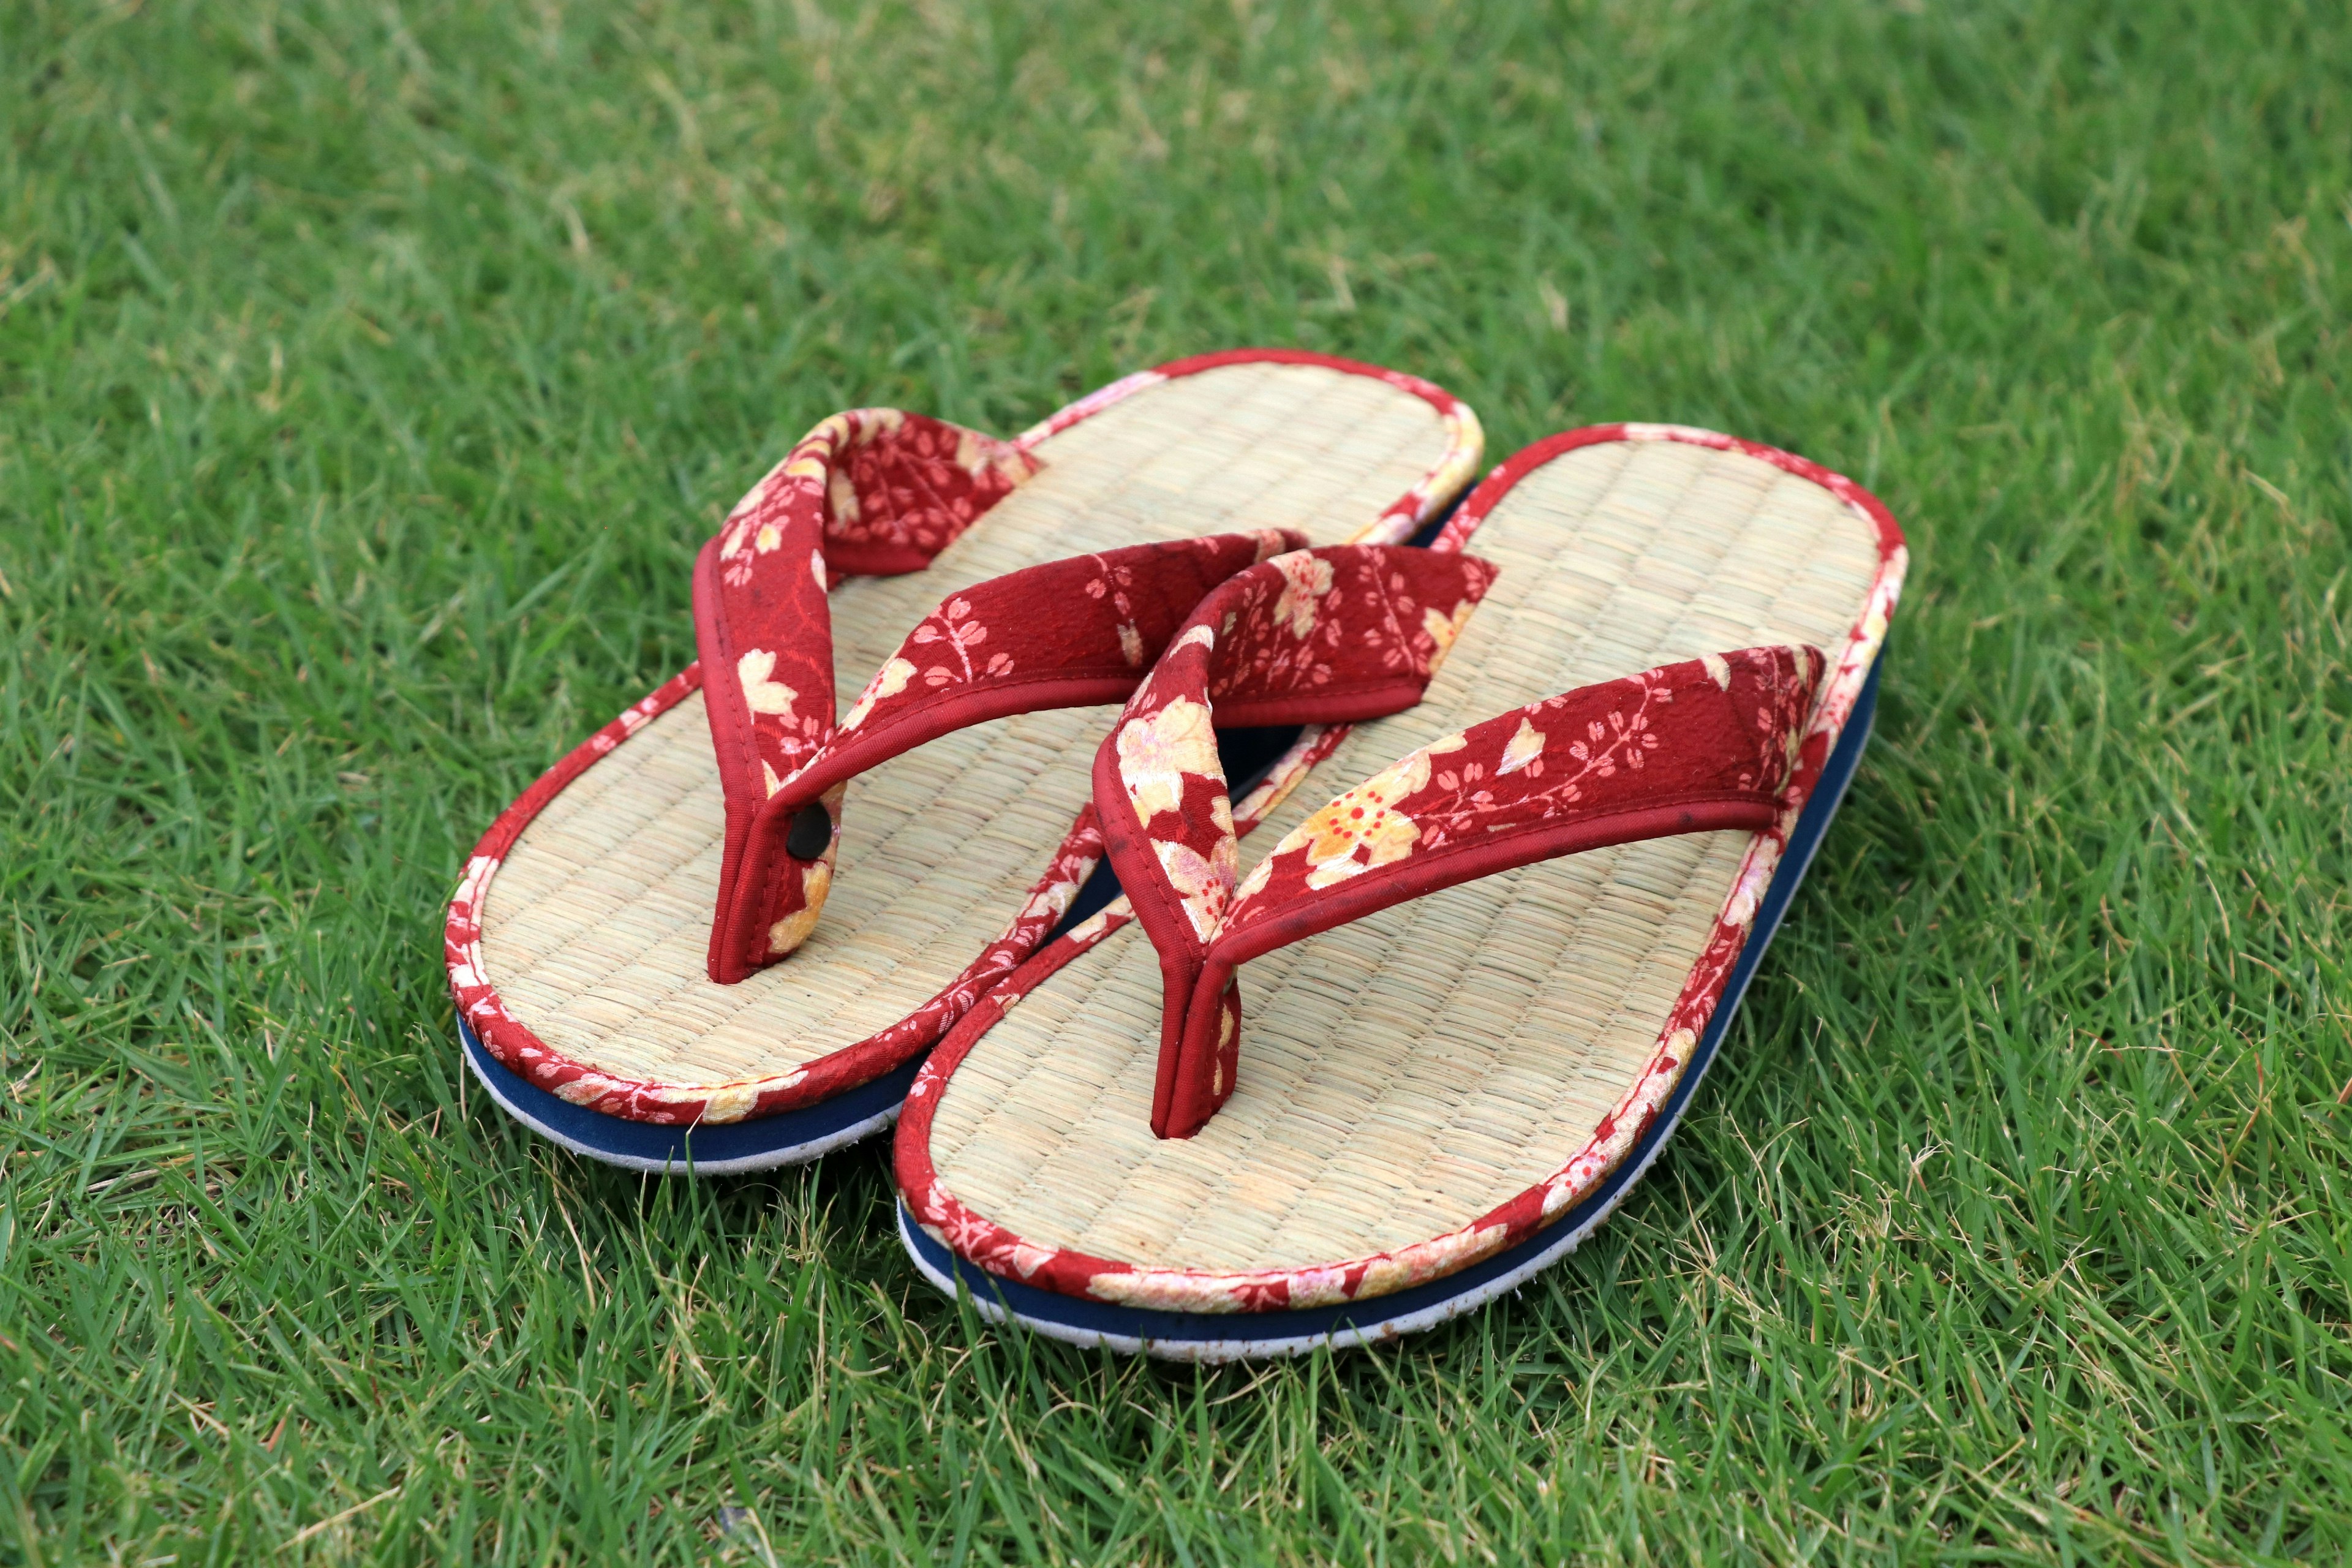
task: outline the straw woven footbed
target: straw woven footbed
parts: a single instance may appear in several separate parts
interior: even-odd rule
[[[833,889],[814,935],[791,957],[731,987],[713,984],[704,968],[723,840],[723,803],[700,693],[693,694],[591,767],[532,820],[494,877],[482,922],[485,970],[509,1014],[562,1055],[619,1077],[678,1086],[716,1085],[782,1073],[869,1037],[929,1002],[1009,925],[1087,796],[1091,757],[1116,709],[1074,710],[1015,717],[950,734],[851,783]],[[920,618],[958,587],[1042,562],[1154,540],[1244,528],[1297,526],[1321,543],[1346,540],[1425,477],[1445,453],[1449,435],[1435,407],[1381,381],[1317,366],[1255,363],[1218,368],[1150,387],[1038,444],[1043,471],[993,509],[921,574],[845,583],[832,597],[837,691],[845,710]]]
[[[1666,839],[1566,858],[1424,897],[1253,961],[1241,970],[1244,1022],[1236,1092],[1192,1139],[1157,1141],[1149,1127],[1162,985],[1150,941],[1132,924],[1048,979],[984,1036],[950,1078],[936,1112],[929,1153],[946,1192],[1028,1242],[1150,1267],[1242,1272],[1359,1258],[1451,1232],[1551,1174],[1580,1148],[1651,1056],[1662,1025],[1726,898],[1750,836],[1730,832]],[[1359,728],[1243,847],[1244,871],[1308,811],[1412,749],[1519,703],[1702,653],[1787,641],[1837,650],[1859,617],[1879,562],[1872,529],[1819,486],[1744,456],[1664,441],[1580,447],[1532,473],[1506,497],[1468,544],[1502,571],[1418,709]]]

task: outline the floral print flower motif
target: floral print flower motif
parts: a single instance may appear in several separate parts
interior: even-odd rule
[[[1207,858],[1185,844],[1154,838],[1151,847],[1197,936],[1205,943],[1215,934],[1234,888],[1238,869],[1238,847],[1228,798],[1221,794],[1212,800],[1210,808],[1216,842]]]
[[[837,545],[935,555],[991,506],[1035,473],[1042,465],[1013,446],[961,427],[889,409],[869,408],[835,415],[818,424],[731,510],[720,534],[720,576],[725,587],[740,590],[751,584],[760,560],[781,547],[798,520]],[[821,552],[815,569],[820,586],[830,585]]]
[[[1421,836],[1419,826],[1410,816],[1391,808],[1397,799],[1412,791],[1396,786],[1392,781],[1379,780],[1346,792],[1312,816],[1305,847],[1308,887],[1319,889],[1403,858]]]
[[[1572,742],[1566,750],[1571,758],[1587,765],[1587,773],[1602,779],[1613,777],[1621,760],[1625,767],[1638,772],[1644,764],[1645,753],[1659,747],[1658,736],[1651,729],[1646,709],[1651,702],[1672,702],[1672,692],[1662,684],[1651,683],[1642,695],[1642,703],[1631,711],[1614,710],[1603,720],[1589,721],[1584,740]]]
[[[862,520],[863,509],[856,486],[847,468],[835,468],[827,479],[826,497],[834,524],[844,529],[852,529]]]
[[[1304,641],[1314,630],[1317,619],[1317,601],[1330,592],[1335,573],[1329,561],[1305,552],[1293,552],[1271,558],[1283,578],[1283,586],[1273,613],[1274,624],[1288,629],[1296,639]]]
[[[794,952],[813,931],[829,893],[832,868],[829,858],[799,864],[803,900],[800,906],[772,925],[768,936],[770,952],[780,955]]]
[[[1133,604],[1127,590],[1133,585],[1135,574],[1131,567],[1097,554],[1088,557],[1095,562],[1100,574],[1087,582],[1083,592],[1098,601],[1108,597],[1118,618],[1117,631],[1123,657],[1130,668],[1142,664],[1143,646],[1140,633],[1133,621]]]
[[[940,1240],[965,1257],[975,1257],[985,1251],[992,1250],[1000,1227],[968,1210],[942,1216]]]
[[[793,707],[798,692],[787,685],[771,679],[778,659],[775,652],[753,647],[738,659],[737,675],[746,703],[753,713],[770,715],[791,722],[794,717]]]
[[[1259,868],[1264,871],[1277,856],[1304,849],[1307,888],[1319,889],[1406,857],[1422,835],[1418,823],[1394,806],[1427,786],[1431,777],[1431,757],[1460,750],[1465,742],[1459,733],[1431,743],[1332,800],[1288,833]],[[1254,873],[1252,892],[1264,882]]]
[[[830,831],[824,849],[813,859],[788,857],[778,870],[784,885],[779,891],[782,900],[769,907],[776,915],[767,932],[767,952],[777,958],[796,950],[812,934],[828,896],[838,847],[843,802],[848,786],[842,783],[835,784],[815,798],[827,816]]]
[[[757,516],[747,516],[730,524],[722,542],[721,560],[722,579],[729,587],[740,588],[751,583],[757,549],[755,541],[764,534],[780,533],[778,526],[772,521],[764,521]],[[747,498],[746,506],[753,503]]]
[[[1056,1249],[1034,1246],[978,1215],[961,1211],[947,1216],[936,1234],[943,1243],[998,1275],[1029,1279],[1057,1258]]]
[[[916,666],[903,658],[893,656],[875,675],[842,722],[843,731],[854,730],[863,722],[879,701],[897,696],[906,689],[917,672]]]
[[[1466,597],[1454,605],[1450,614],[1430,605],[1424,612],[1421,628],[1430,640],[1432,648],[1427,657],[1427,668],[1433,675],[1440,668],[1454,644],[1477,607],[1478,600],[1475,597]]]
[[[926,685],[935,689],[949,685],[969,683],[982,674],[993,678],[1012,673],[1015,660],[1002,652],[990,656],[982,666],[976,666],[972,652],[989,638],[989,627],[974,617],[971,601],[958,595],[917,626],[907,640],[910,647],[927,647],[943,644],[955,657],[957,665],[936,664],[921,671]]]
[[[853,410],[838,462],[826,479],[825,537],[848,545],[933,554],[953,541],[974,519],[1037,471],[1041,464],[1013,445],[971,430],[888,408]]]
[[[876,415],[893,412],[879,410],[860,410],[829,416],[816,426],[792,449],[780,470],[788,479],[822,483],[829,479],[836,451],[851,441],[860,425]]]
[[[461,1010],[474,1014],[476,1008],[462,1002],[469,992],[487,989],[480,939],[480,912],[489,882],[500,862],[500,858],[478,854],[468,859],[467,869],[451,899],[446,941],[447,965],[454,993],[461,998]]]
[[[667,705],[661,700],[667,685],[624,710],[612,723],[591,737],[586,745],[599,754],[611,752],[622,742],[640,730]]]
[[[1205,1276],[1180,1270],[1138,1269],[1102,1272],[1087,1281],[1087,1294],[1122,1306],[1172,1311],[1224,1312],[1235,1310],[1245,1295],[1263,1300],[1268,1282],[1254,1276]]]
[[[893,573],[918,569],[1042,464],[1003,442],[943,423],[887,409],[863,409],[835,416],[815,425],[731,511],[718,540],[719,591],[711,611],[719,617],[720,646],[733,645],[725,669],[709,670],[715,688],[732,683],[751,723],[748,770],[757,773],[770,798],[800,773],[836,731],[821,601],[847,573]],[[853,722],[869,721],[877,705],[914,679],[935,688],[1012,670],[1012,656],[983,647],[990,636],[970,600],[959,597],[917,631],[918,647],[902,648],[912,672],[887,664],[858,703]],[[768,955],[788,951],[804,938],[829,886],[830,865],[801,868],[788,883],[769,879],[775,900],[760,922]]]
[[[1344,1293],[1335,1290],[1324,1305],[1358,1297],[1391,1294],[1470,1265],[1500,1249],[1508,1238],[1508,1226],[1501,1224],[1475,1225],[1371,1258],[1360,1270],[1332,1271],[1358,1275]]]
[[[1127,721],[1118,731],[1118,771],[1123,786],[1143,826],[1160,812],[1180,810],[1183,801],[1184,775],[1213,777],[1220,775],[1212,714],[1207,705],[1181,696],[1152,714]]]
[[[978,593],[953,595],[918,626],[863,689],[835,732],[843,736],[870,725],[889,702],[921,686],[935,691],[1012,676],[1023,660],[994,642],[1028,649],[1016,625],[1012,637],[997,638],[989,624],[1019,608],[1017,600]],[[1216,737],[1203,704],[1189,703],[1149,716],[1123,743],[1143,816],[1182,806],[1185,774],[1216,779]],[[1208,843],[1171,863],[1179,901],[1200,929],[1213,929],[1234,886],[1234,853],[1229,844]],[[761,957],[773,960],[807,940],[830,886],[830,863],[798,867],[796,884],[786,884]],[[1096,558],[1097,576],[1081,576],[1072,587],[1110,603],[1124,663],[1139,663],[1143,650],[1126,591],[1144,580],[1133,552]],[[771,677],[775,662],[763,654],[740,670],[756,710],[772,709],[773,693],[785,693],[785,721],[791,721],[791,690]],[[1220,795],[1205,808],[1223,840],[1234,837],[1230,805]],[[784,773],[785,782],[803,774],[813,763],[795,757],[798,766]],[[769,769],[769,795],[777,795],[775,769]],[[1225,537],[1211,552],[1231,549]],[[1148,700],[1148,681],[1138,697]]]
[[[1842,650],[1826,694],[1816,708],[1810,734],[1832,734],[1843,728],[1885,636],[1907,567],[1907,551],[1896,547],[1884,564],[1858,635]]]
[[[1518,727],[1507,743],[1496,770],[1497,776],[1508,774],[1523,769],[1530,769],[1530,777],[1541,776],[1542,765],[1539,758],[1545,743],[1545,736],[1536,730],[1528,720],[1523,717]]]
[[[1662,668],[1544,700],[1433,744],[1346,793],[1299,825],[1238,886],[1219,934],[1269,919],[1290,900],[1413,855],[1555,818],[1587,800],[1597,781],[1643,771],[1663,744],[1658,729],[1680,683],[1697,676],[1696,690],[1718,689],[1713,668],[1702,664]],[[1722,783],[1742,789],[1778,785],[1793,765],[1780,745],[1785,736],[1801,731],[1820,662],[1808,649],[1745,651],[1727,659],[1762,679],[1724,720],[1734,725]],[[1572,701],[1590,705],[1580,714],[1559,711]],[[1753,739],[1738,737],[1752,723]]]
[[[1780,858],[1780,844],[1768,837],[1747,856],[1732,892],[1720,919],[1725,926],[1745,930],[1752,922],[1771,881]]]
[[[1218,635],[1214,628],[1204,625],[1196,625],[1188,628],[1174,639],[1162,653],[1163,663],[1168,661],[1180,650],[1194,647],[1213,649]],[[1149,691],[1151,678],[1147,676],[1144,684],[1139,688],[1137,700],[1141,701]]]
[[[1442,634],[1450,637],[1464,623],[1493,574],[1487,564],[1456,555],[1433,567],[1433,557],[1394,558],[1389,552],[1296,552],[1273,555],[1195,613],[1197,619],[1164,652],[1153,679],[1217,701],[1236,693],[1307,692],[1341,675],[1361,679],[1380,670],[1423,677],[1440,637],[1423,625],[1425,597]],[[1304,869],[1319,888],[1400,858],[1417,837],[1419,826],[1397,801],[1426,780],[1427,754],[1421,756],[1422,778],[1391,778],[1360,787],[1318,816],[1288,847],[1309,854]],[[1238,858],[1223,826],[1194,820],[1160,828],[1170,844],[1151,844],[1165,870],[1179,867],[1200,879],[1199,866],[1222,856]],[[1150,805],[1138,806],[1149,837],[1156,816],[1180,805],[1182,775],[1213,776],[1206,755],[1180,772],[1167,773]],[[1171,885],[1171,894],[1197,923],[1205,905],[1191,886]],[[1153,700],[1148,686],[1130,702],[1130,712],[1148,712]],[[1247,888],[1261,889],[1273,868],[1262,864]],[[1150,787],[1139,763],[1130,794]],[[1233,907],[1229,898],[1215,908],[1221,924]],[[1204,942],[1213,934],[1204,922],[1198,932]],[[1458,737],[1437,750],[1457,749]]]
[[[836,415],[820,423],[745,495],[729,515],[720,537],[721,581],[730,588],[741,588],[751,580],[757,560],[780,548],[787,532],[793,506],[819,503],[824,494],[835,448],[853,428],[847,416]]]

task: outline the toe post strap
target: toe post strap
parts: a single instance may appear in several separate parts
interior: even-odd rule
[[[725,797],[726,837],[707,967],[713,981],[730,984],[787,955],[813,931],[831,885],[847,785],[854,776],[950,731],[1015,713],[1123,701],[1202,595],[1235,573],[1305,542],[1292,531],[1268,530],[1152,543],[1053,562],[972,585],[947,597],[916,626],[837,723],[828,594],[846,576],[918,571],[1042,465],[1011,444],[934,420],[890,410],[858,410],[825,420],[744,498],[698,557],[693,583],[699,671]]]
[[[1495,576],[1488,563],[1464,554],[1394,546],[1341,546],[1293,552],[1236,574],[1211,594],[1187,620],[1097,754],[1093,789],[1108,857],[1160,955],[1170,1003],[1161,1072],[1165,1079],[1185,999],[1194,991],[1236,889],[1239,839],[1215,741],[1216,725],[1338,724],[1379,717],[1413,706]],[[1230,1091],[1231,1071],[1212,1066],[1216,1093]],[[1157,1107],[1153,1125],[1166,1135]]]
[[[1292,829],[1240,885],[1196,905],[1201,918],[1185,930],[1145,911],[1183,889],[1174,866],[1134,902],[1160,952],[1166,992],[1151,1126],[1162,1138],[1195,1134],[1231,1095],[1238,1072],[1242,1017],[1237,969],[1250,959],[1405,900],[1511,868],[1595,848],[1701,831],[1771,831],[1783,816],[1829,661],[1811,647],[1765,647],[1705,657],[1574,689],[1494,717],[1419,749],[1337,797]],[[1113,837],[1114,864],[1130,890],[1172,857],[1118,858]],[[1097,805],[1109,821],[1098,765]]]

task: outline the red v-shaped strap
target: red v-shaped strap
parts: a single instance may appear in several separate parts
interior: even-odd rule
[[[1160,1137],[1196,1132],[1232,1093],[1238,1069],[1241,1012],[1235,970],[1249,959],[1404,900],[1503,870],[1589,849],[1692,832],[1773,826],[1828,663],[1815,648],[1775,647],[1711,656],[1578,689],[1503,714],[1420,749],[1334,799],[1289,833],[1227,900],[1187,905],[1184,927],[1145,911],[1180,893],[1160,839],[1174,824],[1150,819],[1149,852],[1113,856],[1116,868],[1160,955],[1166,995],[1151,1125]],[[1107,824],[1112,816],[1098,761],[1096,799]]]
[[[1097,754],[1094,793],[1109,859],[1160,956],[1171,996],[1190,990],[1234,892],[1238,865],[1237,837],[1214,736],[1215,726],[1353,722],[1412,707],[1495,574],[1487,563],[1458,553],[1405,547],[1338,546],[1284,554],[1231,578],[1199,604]]]
[[[1234,573],[1304,540],[1276,530],[1159,542],[1047,563],[960,590],[918,624],[836,728],[828,591],[845,574],[916,571],[1039,466],[1007,443],[919,416],[866,409],[826,420],[747,497],[697,560],[694,603],[706,703],[725,797],[726,837],[708,963],[713,980],[731,984],[793,951],[812,931],[829,889],[847,779],[950,731],[1017,712],[1119,701],[1128,696],[1202,595]]]

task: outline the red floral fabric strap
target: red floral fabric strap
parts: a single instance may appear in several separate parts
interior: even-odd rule
[[[725,797],[726,837],[707,966],[713,981],[733,984],[792,951],[812,931],[830,887],[847,779],[950,731],[1021,711],[1118,701],[1128,695],[1186,615],[1214,584],[1303,539],[1276,530],[1155,543],[1048,563],[971,586],[947,599],[916,626],[836,727],[828,591],[846,574],[917,571],[1040,466],[1007,443],[918,416],[863,409],[825,420],[748,495],[701,552],[695,572],[695,616],[705,700]]]
[[[1211,929],[1176,952],[1145,921],[1160,951],[1167,994],[1151,1125],[1160,1137],[1190,1137],[1229,1098],[1237,1077],[1241,1018],[1237,968],[1251,958],[1400,902],[1503,870],[1595,848],[1698,831],[1772,829],[1828,667],[1813,647],[1770,647],[1711,656],[1570,691],[1490,719],[1422,748],[1331,801],[1286,835],[1218,912]]]
[[[1093,788],[1108,858],[1159,952],[1171,1000],[1190,994],[1226,912],[1237,876],[1238,839],[1214,735],[1215,726],[1340,723],[1381,716],[1413,706],[1495,574],[1489,563],[1460,553],[1393,546],[1340,546],[1285,553],[1233,577],[1199,603],[1097,754]]]

